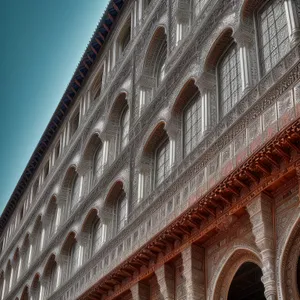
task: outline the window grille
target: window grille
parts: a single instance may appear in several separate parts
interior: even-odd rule
[[[157,186],[163,182],[168,175],[170,170],[170,146],[169,139],[166,139],[158,148],[156,152],[155,163],[155,185]]]
[[[184,111],[183,119],[184,131],[184,156],[188,155],[199,143],[201,139],[202,133],[202,115],[201,111],[202,109],[201,98],[199,93],[197,93],[186,107]]]
[[[258,13],[257,19],[258,27],[258,32],[259,50],[261,65],[261,71],[262,75],[266,74],[270,69],[274,67],[283,56],[286,55],[290,48],[289,37],[287,22],[287,17],[285,12],[284,1],[282,0],[277,0],[273,1],[269,1],[266,5],[264,5]]]
[[[238,50],[236,44],[232,42],[232,44],[225,53],[220,62],[218,67],[219,77],[220,114],[222,116],[226,115],[233,107],[239,100],[241,88],[241,82],[240,63]]]

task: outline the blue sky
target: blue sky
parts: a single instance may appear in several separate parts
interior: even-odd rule
[[[0,15],[0,102],[0,199],[0,212],[2,212],[14,189],[27,163],[54,111],[86,47],[109,0],[51,0],[47,1],[35,0],[0,0],[1,4]]]

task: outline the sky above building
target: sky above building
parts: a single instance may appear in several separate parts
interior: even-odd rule
[[[1,5],[0,14],[0,102],[0,199],[0,212],[1,214],[49,121],[64,92],[97,25],[108,3],[108,0],[53,0],[49,1],[31,0],[16,1],[0,0]]]

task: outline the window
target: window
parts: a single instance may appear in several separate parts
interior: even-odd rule
[[[60,155],[60,140],[59,140],[56,145],[55,150],[55,160],[57,160]]]
[[[48,176],[50,167],[50,161],[48,160],[45,165],[44,170],[44,179]]]
[[[37,179],[34,184],[32,190],[32,201],[33,203],[36,199],[36,196],[38,191],[39,185],[39,180]]]
[[[161,85],[160,84],[163,80],[165,76],[165,72],[167,53],[167,41],[165,40],[162,44],[160,48],[159,52],[157,56],[156,75],[157,85]]]
[[[92,223],[91,238],[91,246],[90,248],[91,252],[90,257],[91,257],[99,250],[102,245],[104,240],[103,231],[103,225],[100,220],[99,218],[95,218],[93,224]]]
[[[98,97],[99,99],[100,93],[101,95],[102,81],[103,75],[101,71],[96,77],[93,83],[93,85],[91,91],[92,94],[91,97],[94,102]]]
[[[261,66],[261,75],[265,74],[278,63],[281,58],[290,50],[289,36],[287,22],[287,17],[285,12],[284,1],[282,0],[276,0],[274,1],[269,1],[259,10],[257,18],[258,28],[258,34],[259,50]]]
[[[166,139],[157,149],[155,156],[155,186],[157,186],[163,182],[168,175],[170,170],[170,156],[169,158],[170,152],[170,146],[169,139]]]
[[[120,33],[117,43],[118,44],[117,55],[118,58],[122,56],[122,55],[129,43],[131,39],[131,19],[129,16],[129,18],[124,25]]]
[[[188,155],[199,143],[201,139],[202,135],[202,112],[201,98],[199,93],[196,94],[187,105],[184,110],[183,118],[184,136],[183,141],[184,139],[184,156]]]
[[[79,110],[77,110],[71,120],[70,127],[71,125],[70,130],[70,138],[72,137],[78,128],[79,126]]]
[[[56,261],[54,261],[50,268],[49,281],[48,280],[47,294],[48,296],[52,294],[51,293],[55,290],[56,286],[56,276],[57,266]]]
[[[241,83],[240,64],[238,50],[236,44],[232,43],[231,45],[224,54],[220,61],[218,65],[219,92],[220,102],[219,100],[220,106],[220,115],[223,116],[227,114],[239,100],[241,88]]]
[[[75,273],[78,267],[79,251],[79,244],[75,241],[71,247],[70,246],[69,255],[69,259],[68,272],[69,278]]]
[[[124,226],[125,226],[127,218],[127,199],[126,195],[124,191],[122,191],[120,196],[116,204],[116,229],[118,233]]]
[[[57,206],[56,202],[52,201],[50,211],[51,216],[50,221],[48,228],[49,232],[49,240],[51,239],[56,230],[56,226],[57,212]]]
[[[124,36],[121,43],[121,52],[125,52],[124,51],[129,43],[130,42],[131,32],[131,27],[129,26],[127,26],[125,33],[124,31]]]
[[[120,128],[120,149],[123,150],[128,143],[129,139],[129,110],[127,105],[123,110],[121,115]]]
[[[99,179],[103,172],[103,149],[102,144],[100,144],[95,153],[93,162],[93,174],[94,180],[95,180]]]
[[[20,222],[23,218],[24,212],[24,206],[22,205],[20,212],[20,218],[19,216]]]
[[[78,203],[80,195],[80,179],[78,175],[76,174],[74,177],[72,184],[71,195],[71,209]]]

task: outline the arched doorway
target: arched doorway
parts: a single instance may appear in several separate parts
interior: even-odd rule
[[[254,263],[250,262],[245,262],[247,263],[242,264],[236,273],[231,283],[228,295],[228,300],[253,300],[251,299],[260,300],[266,300],[264,293],[264,286],[261,280],[262,275],[262,271],[260,267]]]

